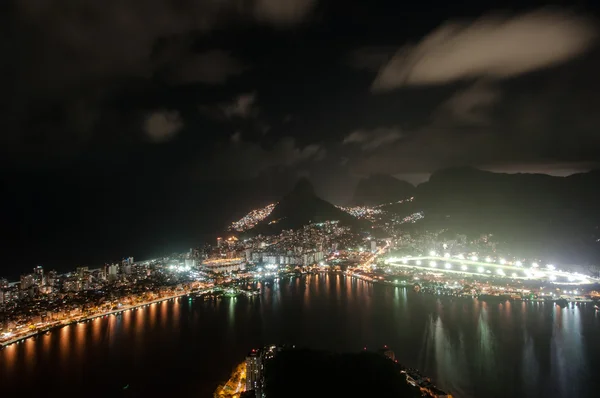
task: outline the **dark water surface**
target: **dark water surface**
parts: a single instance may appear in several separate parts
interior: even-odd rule
[[[218,383],[225,380],[234,366],[241,361],[250,348],[272,343],[292,343],[302,346],[340,351],[358,351],[364,348],[376,349],[385,344],[393,348],[401,363],[419,369],[458,397],[600,397],[600,316],[590,304],[564,309],[548,304],[517,302],[502,304],[490,304],[470,299],[453,299],[417,294],[407,289],[376,285],[334,274],[282,280],[264,289],[260,297],[252,298],[222,299],[212,302],[185,298],[153,305],[146,308],[63,328],[0,351],[0,394],[7,397],[174,396],[209,397]]]

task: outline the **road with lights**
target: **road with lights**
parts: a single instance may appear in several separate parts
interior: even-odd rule
[[[419,269],[444,273],[463,274],[490,277],[492,276],[526,280],[545,280],[554,283],[579,285],[586,284],[599,283],[600,279],[587,275],[559,270],[551,265],[541,266],[535,263],[527,266],[518,261],[511,263],[501,259],[496,262],[489,257],[481,261],[477,257],[451,256],[447,254],[443,256],[435,254],[429,256],[411,257],[391,257],[385,260],[386,265]]]

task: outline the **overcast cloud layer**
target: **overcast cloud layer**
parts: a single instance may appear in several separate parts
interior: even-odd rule
[[[498,16],[488,16],[469,24],[448,22],[432,32],[415,45],[402,48],[394,56],[380,71],[373,85],[374,91],[385,91],[406,85],[441,84],[463,79],[483,77],[504,78],[518,75],[562,63],[575,57],[586,51],[592,44],[596,36],[596,29],[589,19],[568,13],[551,10],[541,10],[509,18]]]
[[[598,29],[591,17],[555,8],[502,15],[498,14],[457,22],[448,16],[427,27],[405,23],[407,34],[366,11],[373,4],[327,3],[314,0],[132,1],[51,0],[15,2],[9,19],[3,19],[7,34],[0,39],[2,53],[0,81],[4,88],[2,154],[14,162],[47,164],[85,155],[85,151],[102,147],[102,160],[115,158],[112,151],[123,149],[166,163],[163,158],[192,165],[182,173],[191,178],[252,178],[284,170],[291,175],[299,171],[314,178],[349,179],[372,173],[425,176],[437,169],[457,165],[470,165],[502,170],[539,171],[559,163],[561,171],[591,166],[600,155],[600,99]]]

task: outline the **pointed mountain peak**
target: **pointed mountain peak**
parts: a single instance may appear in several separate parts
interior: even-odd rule
[[[296,183],[293,189],[290,193],[295,196],[297,195],[308,196],[316,196],[314,188],[310,181],[305,177],[301,177]]]

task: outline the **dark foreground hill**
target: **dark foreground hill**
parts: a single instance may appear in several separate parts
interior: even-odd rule
[[[389,398],[419,397],[418,390],[408,384],[398,365],[383,356],[373,353],[339,354],[322,351],[304,350],[286,350],[276,355],[274,359],[267,363],[266,376],[266,395],[271,398],[319,397],[368,397]]]
[[[377,174],[360,180],[355,190],[351,205],[359,205],[374,206],[382,204],[396,202],[411,197],[415,191],[415,187],[411,184],[405,181],[399,180],[389,175]]]
[[[251,232],[255,233],[270,234],[278,233],[284,230],[301,228],[305,225],[333,220],[337,220],[342,224],[353,226],[359,226],[360,222],[356,218],[317,196],[312,185],[307,179],[304,178],[299,180],[293,190],[284,196],[279,202],[268,217],[259,223]]]

